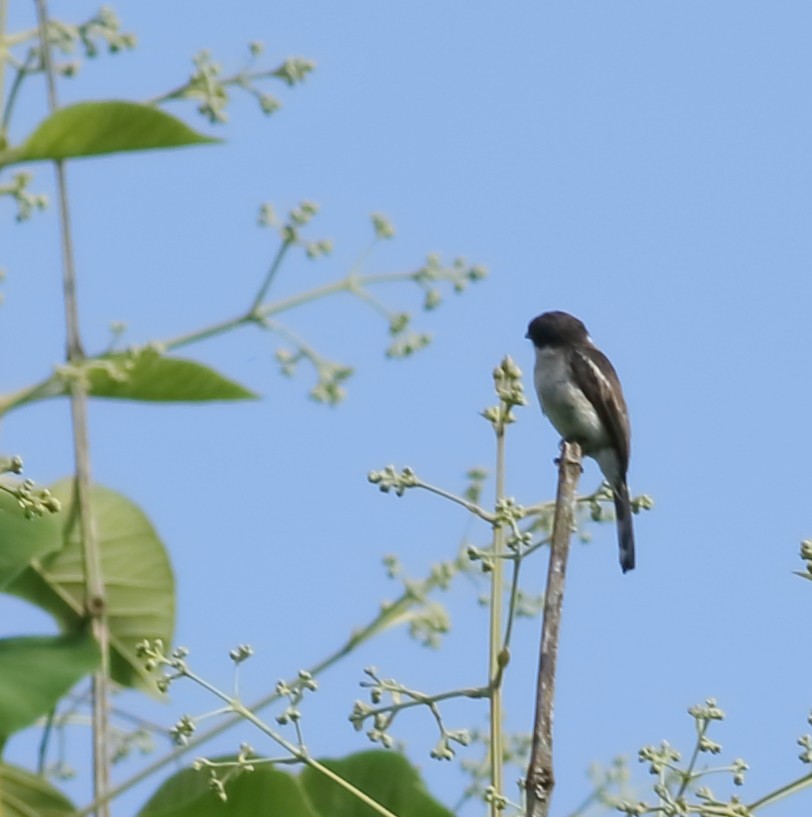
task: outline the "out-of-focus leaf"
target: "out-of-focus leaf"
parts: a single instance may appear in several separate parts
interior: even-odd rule
[[[60,526],[63,521],[61,514],[56,516],[49,514],[42,517],[27,518],[14,497],[4,491],[0,491],[0,589],[25,569],[32,559],[42,557],[48,553],[59,549],[62,545]]]
[[[258,762],[252,772],[241,772],[227,781],[223,787],[227,798],[223,803],[210,787],[207,771],[183,770],[167,780],[140,811],[136,817],[301,817],[375,817],[379,813],[313,768],[307,766],[298,777],[278,771]],[[354,754],[342,759],[319,761],[400,817],[452,817],[452,813],[429,795],[417,771],[406,758],[393,752],[371,751]]]
[[[81,679],[98,667],[100,655],[98,647],[90,633],[86,632],[77,635],[38,637],[21,637],[0,640],[0,735],[7,736],[27,726],[52,709],[59,699]]]
[[[166,550],[145,514],[133,503],[121,494],[97,485],[92,488],[90,499],[98,537],[105,590],[111,650],[110,660],[112,676],[118,683],[157,692],[154,680],[144,669],[142,660],[135,655],[135,646],[140,640],[161,638],[165,644],[171,644],[174,627],[175,603],[174,579]],[[63,549],[41,560],[39,565],[29,567],[7,586],[6,591],[21,597],[51,613],[66,633],[81,632],[85,625],[84,602],[85,592],[84,565],[77,525],[73,524]],[[66,480],[55,485],[51,491],[61,502],[67,519],[75,518],[71,508],[71,482]]]
[[[69,800],[42,777],[11,765],[0,764],[0,814],[4,817],[69,817],[78,811]]]
[[[400,817],[453,817],[452,813],[429,794],[418,772],[403,755],[388,751],[372,750],[354,754],[342,759],[323,760],[321,763]],[[300,780],[316,812],[324,817],[373,817],[377,812],[340,786],[311,767],[305,767],[300,776]]]
[[[253,772],[240,774],[230,780],[225,787],[227,802],[222,802],[211,788],[205,771],[183,770],[166,780],[138,813],[136,817],[281,817],[323,817],[310,806],[298,777],[275,770],[267,765],[257,765]]]

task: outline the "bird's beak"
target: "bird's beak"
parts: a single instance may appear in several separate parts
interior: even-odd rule
[[[530,339],[530,335],[528,330],[525,335],[525,339]]]

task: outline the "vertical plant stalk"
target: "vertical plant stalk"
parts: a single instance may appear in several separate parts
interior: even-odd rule
[[[80,376],[70,380],[70,400],[74,447],[75,473],[71,518],[66,534],[76,523],[81,538],[85,583],[85,608],[101,653],[101,665],[93,679],[93,741],[94,799],[102,802],[109,785],[108,718],[109,672],[109,633],[107,624],[105,592],[98,541],[90,501],[91,482],[87,412],[87,385]],[[65,167],[63,161],[55,161],[55,169],[60,227],[63,275],[63,290],[66,326],[66,358],[70,364],[79,365],[85,358],[80,335],[76,287],[76,275]],[[46,80],[49,110],[52,114],[58,107],[55,78],[48,35],[48,15],[47,0],[35,0],[43,64]],[[96,812],[99,817],[107,817],[110,808],[104,803]]]
[[[6,61],[7,52],[6,39],[7,14],[8,0],[0,0],[0,116],[2,116],[4,109],[4,105]],[[0,130],[0,137],[4,136]]]
[[[532,748],[526,781],[526,817],[548,817],[555,780],[553,764],[553,723],[555,678],[566,570],[570,541],[574,520],[575,494],[581,471],[581,450],[579,444],[562,442],[554,520],[550,548],[550,556],[545,595]]]
[[[504,792],[503,768],[502,693],[501,681],[505,658],[501,641],[504,560],[502,556],[505,550],[504,525],[497,523],[493,529],[493,563],[491,573],[489,637],[489,671],[490,703],[489,716],[490,738],[490,785],[495,796],[489,800],[490,817],[497,817],[500,813],[500,798]],[[496,436],[496,475],[495,482],[496,504],[505,497],[505,422],[495,424]],[[504,411],[504,406],[499,407]]]

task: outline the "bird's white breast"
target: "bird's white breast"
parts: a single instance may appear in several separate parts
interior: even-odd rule
[[[545,347],[541,349],[536,348],[536,359],[534,373],[534,382],[542,410],[562,437],[580,442],[586,451],[601,448],[608,444],[603,424],[594,408],[581,390],[572,382],[572,375],[566,352],[558,348]]]

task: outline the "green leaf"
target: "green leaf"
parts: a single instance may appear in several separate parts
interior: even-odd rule
[[[140,640],[161,638],[165,644],[171,644],[174,627],[175,604],[174,579],[166,550],[145,514],[126,497],[102,486],[93,486],[90,498],[100,550],[101,566],[104,579],[111,652],[110,659],[112,677],[120,684],[157,692],[154,679],[144,669],[142,660],[135,655],[135,646]],[[66,633],[81,632],[85,625],[84,601],[85,595],[84,564],[77,527],[74,523],[67,534],[64,548],[25,570],[6,588],[8,592],[25,599],[51,613]],[[72,481],[65,480],[52,487],[52,493],[62,502],[65,519],[76,519],[72,507]]]
[[[207,772],[185,769],[166,780],[138,813],[136,817],[321,817],[310,805],[297,777],[278,771],[267,765],[256,765],[255,771],[242,773],[233,778],[226,784],[227,800],[223,803],[209,785]]]
[[[221,141],[194,131],[183,122],[153,106],[124,101],[93,101],[79,103],[62,108],[46,118],[21,145],[0,152],[0,167],[25,162],[95,156],[113,153],[168,148],[213,143]]]
[[[124,353],[112,355],[92,363],[88,372],[90,396],[106,398],[164,402],[194,402],[254,399],[258,396],[253,392],[204,365],[190,360],[162,356],[154,350],[146,348],[133,353]]]
[[[258,395],[238,383],[195,361],[163,356],[155,348],[145,347],[140,349],[87,360],[80,367],[64,368],[39,384],[0,400],[0,414],[40,400],[69,395],[69,377],[85,377],[90,396],[102,398],[155,402],[196,402],[256,399]]]
[[[403,755],[386,751],[373,750],[354,754],[342,759],[325,760],[321,763],[400,817],[452,817],[452,813],[436,800],[430,796],[418,772]],[[301,772],[300,779],[315,810],[324,817],[374,817],[377,813],[349,792],[313,768],[307,767]]]
[[[26,518],[16,499],[5,491],[0,491],[0,589],[25,569],[31,560],[61,548],[62,542],[60,529],[62,522],[60,515],[55,516],[50,514],[43,517]]]
[[[27,726],[52,709],[61,697],[81,679],[98,667],[100,657],[97,645],[89,632],[75,635],[63,636],[9,638],[0,641],[0,735],[7,736]]]
[[[77,810],[66,797],[44,779],[25,770],[6,764],[0,764],[0,814],[5,817],[68,817],[75,814]]]
[[[222,802],[209,784],[208,771],[183,770],[167,780],[140,811],[136,817],[292,817],[375,817],[380,814],[313,768],[306,767],[298,777],[275,770],[258,762],[252,772],[240,772],[225,784],[226,801]],[[400,817],[452,817],[452,813],[429,795],[418,773],[405,757],[392,752],[370,751],[355,754],[343,759],[319,761]]]

